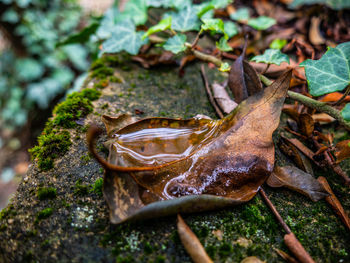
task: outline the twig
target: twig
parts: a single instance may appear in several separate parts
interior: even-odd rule
[[[214,64],[218,67],[221,67],[222,63],[223,62],[219,59],[211,55],[206,54],[197,50],[192,50],[192,53],[199,59],[203,61],[210,62]],[[192,47],[192,45],[191,44],[186,42],[185,45],[187,47],[191,49]]]
[[[260,73],[262,75],[266,73],[269,68],[271,64],[267,64],[267,65],[264,70]]]
[[[296,100],[304,105],[316,110],[327,114],[339,121],[340,124],[344,126],[344,128],[350,131],[350,122],[344,119],[339,111],[326,103],[318,101],[298,93],[292,91],[288,91],[288,96],[292,99]],[[272,84],[273,82],[264,76],[260,74],[259,76],[261,80],[264,84],[268,86]]]
[[[211,91],[209,85],[205,72],[204,67],[204,65],[202,65],[201,68],[201,74],[206,91],[209,98],[210,103],[211,103],[215,110],[215,111],[219,118],[223,118],[224,116],[222,112],[219,108],[214,99]]]
[[[293,234],[288,226],[284,221],[280,215],[275,207],[267,196],[265,192],[262,187],[261,187],[259,191],[262,197],[267,205],[271,210],[276,217],[279,223],[280,223],[287,234],[284,237],[284,241],[289,250],[293,252],[293,253],[300,262],[305,263],[315,263],[314,261],[298,240],[294,234]]]
[[[285,223],[283,219],[280,215],[275,207],[272,203],[270,199],[267,196],[265,192],[261,186],[259,193],[260,191],[260,193],[268,207],[270,208],[272,212],[276,217],[278,222],[280,223],[287,234],[291,233],[291,231],[287,224]]]
[[[199,40],[201,33],[202,35],[203,30],[201,29],[196,36],[196,37],[191,45],[191,49],[195,49],[194,48],[197,44]]]

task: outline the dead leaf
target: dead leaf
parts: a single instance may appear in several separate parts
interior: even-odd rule
[[[95,128],[91,129],[88,134],[89,147],[97,160],[106,168],[104,188],[104,193],[111,212],[111,223],[119,223],[129,219],[148,218],[173,214],[179,212],[191,212],[215,209],[248,201],[256,194],[260,186],[272,171],[274,164],[274,146],[271,135],[278,126],[281,111],[288,88],[292,71],[288,71],[270,86],[239,104],[231,114],[220,120],[194,119],[185,120],[161,118],[155,118],[145,119],[124,127],[111,136],[109,143],[110,154],[107,162],[97,155],[93,142],[100,131]],[[112,126],[107,129],[112,131]]]
[[[332,92],[334,93],[330,93],[324,96],[320,101],[325,102],[335,102],[341,99],[343,95],[342,93],[338,92]],[[345,97],[344,102],[350,102],[350,96],[346,96],[346,99]]]
[[[310,162],[305,156],[305,155],[300,152],[295,146],[283,137],[282,136],[278,143],[278,145],[281,151],[292,160],[294,161],[298,168],[312,175],[313,175],[313,171],[312,166]]]
[[[321,34],[320,32],[320,28],[321,18],[319,17],[312,17],[309,31],[309,36],[310,42],[314,45],[320,45],[325,43],[325,39],[324,38]]]
[[[242,247],[247,248],[252,245],[253,242],[250,240],[243,237],[239,237],[234,243],[235,244],[237,244],[241,246]]]
[[[327,114],[325,113],[316,113],[318,114],[313,114],[312,117],[314,121],[314,122],[318,122],[322,124],[323,123],[330,123],[335,121],[335,119]]]
[[[212,86],[213,96],[215,100],[219,106],[225,114],[229,114],[233,109],[237,107],[238,104],[232,100],[226,91],[224,86],[222,86],[216,83],[215,82]]]
[[[326,197],[326,201],[330,204],[335,212],[340,218],[341,220],[347,228],[349,231],[350,229],[350,220],[348,216],[344,210],[341,204],[338,199],[334,194],[327,181],[325,177],[320,176],[317,180],[319,181],[330,195]]]
[[[314,130],[314,121],[310,114],[304,113],[302,114],[300,114],[298,120],[298,126],[300,130],[300,132],[308,137],[310,137],[312,134]]]
[[[254,256],[249,256],[251,257],[247,257],[243,259],[240,263],[263,263],[266,261],[261,261],[260,259]]]
[[[232,92],[234,97],[235,102],[239,103],[246,99],[250,95],[252,95],[262,90],[262,86],[259,78],[255,70],[249,63],[244,60],[246,47],[246,43],[242,53],[239,57],[238,57],[231,67],[230,73],[229,74],[228,85]]]
[[[313,201],[315,202],[329,195],[324,188],[312,175],[308,174],[297,168],[292,166],[285,166],[283,167],[275,166],[273,173],[270,176],[267,181],[267,184],[271,187],[280,187],[284,186],[292,190],[296,191],[305,195],[309,197]]]
[[[187,252],[195,263],[209,263],[213,262],[207,254],[204,248],[197,237],[188,226],[179,214],[178,215],[177,220],[178,218],[177,225],[178,233],[183,244]]]
[[[281,256],[286,262],[291,263],[298,263],[298,261],[291,256],[285,252],[279,249],[274,248],[274,249],[280,257]]]
[[[335,146],[335,153],[334,153],[337,160],[336,159],[337,163],[338,163],[348,158],[350,158],[350,140],[339,141]]]
[[[223,239],[223,232],[219,229],[217,230],[213,230],[212,233],[219,241],[222,241]]]

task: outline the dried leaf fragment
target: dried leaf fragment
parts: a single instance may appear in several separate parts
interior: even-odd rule
[[[260,259],[254,256],[249,256],[251,257],[247,257],[243,259],[240,263],[263,263],[266,261],[261,261]]]
[[[279,187],[284,186],[290,189],[301,193],[309,197],[314,202],[319,200],[329,195],[327,191],[324,188],[312,175],[308,174],[297,168],[292,166],[288,166],[282,167],[276,166],[273,172],[267,180],[267,184],[272,187]]]
[[[204,248],[197,237],[188,226],[179,214],[178,215],[177,227],[180,238],[187,252],[195,263],[211,263],[213,262],[207,254]]]
[[[348,230],[350,230],[350,219],[344,210],[341,204],[338,199],[334,194],[325,177],[320,176],[317,180],[319,181],[330,195],[326,197],[326,201],[330,204],[335,212],[340,218]]]
[[[233,109],[237,107],[238,104],[232,100],[226,91],[224,86],[222,86],[216,83],[215,82],[212,86],[213,94],[214,99],[215,99],[219,106],[225,114],[229,114]]]
[[[337,163],[338,163],[348,158],[350,158],[350,140],[339,141],[335,146],[335,155]]]

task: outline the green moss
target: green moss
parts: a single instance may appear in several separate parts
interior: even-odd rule
[[[94,70],[91,75],[92,78],[95,78],[99,80],[103,80],[110,76],[112,76],[114,74],[114,70],[111,68],[105,66],[101,66]]]
[[[82,184],[82,180],[80,179],[78,179],[75,185],[74,192],[75,195],[82,196],[87,195],[89,192],[90,187],[91,186]]]
[[[89,154],[85,154],[87,155],[82,155],[80,158],[81,161],[85,164],[87,164],[91,159],[91,155]]]
[[[6,208],[4,208],[4,209],[0,211],[0,220],[7,218],[10,218],[16,215],[16,210],[15,212],[14,207],[12,204],[10,205]]]
[[[52,199],[56,198],[57,194],[57,190],[55,188],[51,187],[40,187],[37,192],[37,196],[39,200]]]
[[[108,86],[109,83],[108,80],[104,79],[102,80],[101,80],[98,82],[94,84],[94,88],[98,89],[102,89]],[[111,78],[114,76],[110,77]]]
[[[80,92],[76,92],[69,95],[65,101],[59,104],[54,108],[53,113],[56,115],[52,121],[54,125],[63,127],[64,128],[73,128],[77,126],[76,121],[81,118],[85,117],[85,116],[93,111],[93,109],[91,101],[98,99],[101,93],[95,89],[85,89]]]
[[[109,79],[110,82],[118,83],[122,83],[122,79],[116,76],[113,76],[109,77]]]
[[[98,178],[92,186],[92,191],[97,194],[97,195],[102,196],[103,180],[103,178]]]
[[[161,263],[165,262],[166,258],[162,255],[158,255],[155,260],[154,262],[157,263]]]
[[[37,223],[41,220],[45,219],[51,216],[53,212],[53,208],[46,208],[37,213],[36,219],[35,222]]]
[[[144,246],[144,250],[145,254],[149,255],[150,254],[153,252],[153,249],[150,243],[149,242],[145,242]]]
[[[130,256],[124,257],[118,256],[116,259],[116,263],[131,263],[135,262],[135,260],[133,256],[129,255]]]
[[[0,232],[5,231],[7,229],[7,225],[5,224],[1,224],[0,227]]]
[[[32,158],[37,160],[39,169],[43,171],[46,171],[54,167],[54,159],[65,154],[68,150],[71,144],[70,138],[70,134],[66,131],[59,131],[53,128],[48,134],[44,133],[38,137],[38,145],[29,150],[29,152],[32,156]]]

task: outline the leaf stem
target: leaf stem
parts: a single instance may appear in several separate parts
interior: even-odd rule
[[[346,121],[338,110],[324,102],[321,102],[308,97],[298,93],[292,91],[288,91],[288,95],[290,98],[299,102],[306,106],[321,112],[325,113],[339,121],[340,124],[344,126],[344,128],[350,131],[350,122]],[[263,75],[260,74],[259,76],[261,80],[264,84],[268,86],[272,84],[273,82]]]
[[[196,37],[191,45],[191,49],[193,49],[197,44],[199,40],[201,33],[202,35],[203,29],[201,29],[196,36]]]

